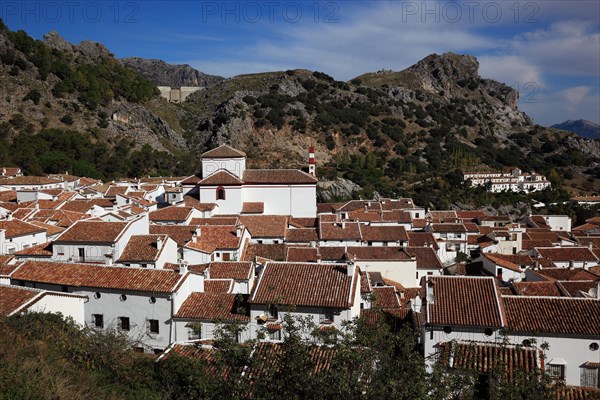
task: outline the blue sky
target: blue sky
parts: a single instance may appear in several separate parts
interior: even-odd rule
[[[383,69],[402,70],[429,54],[450,51],[477,56],[480,63],[480,73],[483,77],[497,79],[521,91],[519,108],[529,114],[537,124],[548,125],[566,120],[584,118],[600,124],[600,4],[597,0],[583,1],[550,0],[540,1],[370,1],[287,1],[283,0],[247,1],[128,1],[108,0],[22,1],[0,0],[0,16],[12,30],[23,29],[33,37],[40,38],[53,29],[73,43],[86,40],[102,42],[118,57],[136,56],[162,59],[171,63],[187,63],[204,72],[228,77],[239,74],[298,68],[323,71],[341,80],[347,80],[363,73]]]

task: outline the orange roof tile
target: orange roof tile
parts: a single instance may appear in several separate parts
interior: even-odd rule
[[[237,230],[236,226],[203,226],[199,228],[200,234],[194,238],[195,240],[188,242],[184,247],[191,249],[201,251],[205,253],[211,253],[218,249],[224,250],[226,249],[231,250],[239,248],[242,237],[237,237]]]
[[[244,202],[242,206],[241,214],[260,214],[264,213],[264,202]]]
[[[64,263],[31,261],[26,261],[10,275],[12,279],[34,282],[80,287],[116,289],[135,291],[165,293],[173,293],[184,276],[169,270],[158,270],[154,269],[110,267],[85,264]]]
[[[150,234],[148,235],[135,235],[131,236],[120,257],[117,261],[121,263],[138,262],[153,262],[157,260],[168,238],[167,234],[157,235]],[[159,248],[158,242],[161,240],[162,244]]]
[[[360,230],[361,230],[363,240],[370,242],[372,241],[379,242],[392,242],[401,241],[405,242],[409,240],[408,239],[407,232],[403,226],[362,226]]]
[[[77,221],[55,240],[58,242],[69,242],[92,243],[114,243],[129,225],[127,222],[115,222],[93,221]]]
[[[555,296],[559,297],[562,296],[560,291],[554,282],[541,281],[537,281],[525,282],[513,282],[512,286],[514,291],[516,295],[533,296]]]
[[[355,268],[354,276],[348,276],[347,270],[348,266],[344,264],[317,264],[269,262],[265,265],[250,303],[259,304],[280,304],[301,306],[347,308],[354,302],[353,285],[359,284],[358,268]]]
[[[287,229],[285,233],[285,242],[305,242],[318,241],[318,234],[316,228],[294,228],[292,229]]]
[[[240,217],[239,220],[246,228],[253,238],[279,238],[283,239],[287,228],[288,218],[287,216],[266,215],[252,216],[245,215]]]
[[[204,152],[201,156],[201,158],[245,158],[246,154],[243,152],[233,148],[227,145],[223,144],[223,145],[208,151]]]
[[[170,221],[183,222],[187,220],[192,212],[192,207],[173,206],[169,206],[149,213],[149,219],[152,221]]]
[[[19,309],[42,293],[40,291],[13,286],[0,285],[0,315],[7,316]]]
[[[516,333],[531,333],[542,334],[546,333],[559,334],[586,335],[597,336],[600,331],[600,301],[593,299],[586,299],[559,297],[537,297],[515,296],[504,296],[503,300],[506,311],[506,323],[509,330]]]
[[[300,170],[284,169],[253,169],[253,170],[244,170],[243,180],[245,184],[317,184],[317,179],[313,176]]]
[[[250,279],[254,273],[253,263],[241,261],[239,262],[232,261],[230,262],[213,262],[209,264],[210,279],[223,279],[246,280]]]
[[[0,220],[0,229],[6,230],[5,236],[7,239],[29,235],[33,234],[38,233],[46,232],[46,229],[39,227],[29,223],[14,219],[15,220]]]
[[[161,234],[165,234],[175,241],[179,247],[182,247],[193,238],[196,233],[198,227],[195,225],[157,225],[151,224],[149,227],[149,233],[154,235]]]
[[[436,325],[451,325],[496,328],[504,326],[495,278],[489,278],[445,277],[430,277],[425,284],[432,285],[434,301],[427,303],[427,322]]]
[[[201,186],[239,186],[243,183],[239,178],[230,172],[226,170],[219,170],[198,182],[197,184]]]
[[[201,293],[195,292],[190,294],[180,307],[174,318],[189,319],[208,320],[231,321],[235,320],[240,321],[249,321],[249,316],[247,312],[247,296],[225,293]],[[243,314],[239,313],[240,308],[246,310]]]

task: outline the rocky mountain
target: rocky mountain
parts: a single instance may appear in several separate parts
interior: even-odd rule
[[[146,78],[158,86],[164,86],[179,87],[186,86],[207,87],[216,84],[225,78],[218,76],[210,75],[200,72],[188,65],[173,65],[157,59],[145,59],[136,57],[126,58],[118,60],[124,65],[133,69]]]
[[[584,138],[595,139],[600,139],[600,125],[588,120],[578,119],[580,120],[568,120],[563,122],[559,124],[552,125],[551,128],[559,129],[575,133]]]
[[[480,77],[476,57],[449,53],[429,56],[404,70],[367,73],[343,83],[320,71],[294,70],[244,75],[226,79],[207,76],[188,67],[170,66],[155,60],[118,61],[101,43],[88,42],[72,45],[52,32],[42,42],[29,38],[25,32],[11,32],[0,24],[0,162],[22,166],[27,173],[57,169],[95,169],[96,176],[138,176],[142,174],[193,174],[199,166],[198,154],[225,142],[247,152],[251,167],[306,167],[308,147],[315,145],[319,177],[336,183],[323,188],[323,199],[351,196],[430,196],[438,192],[437,207],[455,201],[452,189],[459,187],[462,170],[519,168],[547,174],[555,184],[564,183],[574,192],[600,191],[600,144],[561,130],[532,125],[530,118],[518,109],[518,92],[499,82]],[[184,103],[169,103],[157,95],[156,83],[178,86],[183,84],[206,85],[205,89],[189,96]],[[67,144],[60,138],[66,131],[75,144]],[[46,154],[48,148],[54,151],[39,162],[30,160]],[[78,164],[81,152],[85,153],[85,165]],[[35,139],[36,146],[21,146]],[[89,154],[86,148],[102,149]]]

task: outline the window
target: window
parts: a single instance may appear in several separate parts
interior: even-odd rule
[[[270,318],[275,319],[279,318],[278,317],[278,312],[277,307],[275,304],[271,304],[269,307],[268,313]]]
[[[271,330],[267,333],[269,333],[269,340],[273,341],[277,341],[281,340],[281,330],[277,329],[279,330]]]
[[[216,190],[216,199],[219,200],[225,200],[225,189],[222,187],[218,187]]]
[[[320,323],[326,323],[333,322],[334,318],[334,314],[332,309],[328,308],[324,308],[323,311],[323,312],[320,316]]]
[[[92,317],[92,322],[95,328],[103,328],[103,314],[93,314]]]
[[[94,297],[96,299],[100,299],[101,297],[101,293],[99,292],[95,292]]]
[[[64,247],[62,246],[58,246],[56,248],[57,250],[57,254],[60,256],[64,255]]]
[[[130,329],[130,321],[129,317],[118,317],[118,329],[125,331],[129,331]]]
[[[547,364],[547,371],[551,378],[558,380],[564,380],[565,378],[565,365],[561,364]]]
[[[84,262],[85,260],[85,248],[78,248],[78,254],[80,261]]]
[[[150,319],[149,321],[148,319],[148,324],[149,332],[151,333],[158,334],[159,332],[159,321],[154,319]]]
[[[125,294],[121,294],[123,295],[120,295],[119,300],[123,302],[127,300],[127,296]]]
[[[199,323],[189,323],[185,325],[188,329],[188,340],[197,340],[201,338],[201,324]]]
[[[580,385],[586,387],[600,388],[600,369],[596,366],[589,366],[585,365],[580,368]]]
[[[593,342],[589,345],[589,349],[592,351],[597,351],[600,347],[600,346],[597,342]]]
[[[70,292],[68,290],[68,286],[62,285],[61,287],[61,291],[66,293]]]
[[[154,297],[150,297],[149,301],[151,304],[155,304],[156,302],[156,298]]]

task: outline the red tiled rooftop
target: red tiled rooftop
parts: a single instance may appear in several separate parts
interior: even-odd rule
[[[506,312],[506,323],[509,330],[516,333],[557,334],[563,334],[597,336],[600,331],[600,302],[596,299],[585,299],[560,297],[537,297],[515,296],[504,296],[503,300]]]
[[[149,213],[149,219],[152,221],[168,221],[183,222],[187,220],[192,212],[192,207],[170,206]]]
[[[242,181],[236,176],[230,172],[226,170],[219,170],[198,182],[197,184],[201,186],[238,186],[242,184]]]
[[[246,313],[242,314],[238,313],[238,309],[246,304],[247,296],[243,296],[235,294],[221,293],[201,293],[195,292],[190,294],[181,306],[174,318],[189,319],[210,320],[231,321],[235,320],[240,321],[248,321],[249,317]]]
[[[244,215],[239,218],[240,223],[244,225],[253,238],[284,238],[287,227],[288,217],[286,216],[265,215],[255,216]]]
[[[83,264],[48,262],[27,261],[11,274],[12,279],[34,282],[80,287],[117,289],[148,292],[172,293],[184,276],[169,270],[112,267]]]
[[[178,246],[183,247],[188,241],[192,240],[193,236],[196,232],[197,226],[195,225],[155,225],[151,224],[149,227],[149,234],[166,234],[176,242]]]
[[[560,291],[554,282],[540,281],[533,281],[529,282],[515,282],[512,284],[515,295],[534,296],[554,296],[558,297],[562,296]]]
[[[122,263],[139,262],[155,262],[158,258],[166,243],[168,238],[167,234],[157,235],[147,234],[149,235],[133,235],[129,240],[118,261]],[[163,244],[158,245],[159,240]]]
[[[46,229],[36,226],[32,224],[15,219],[11,220],[0,220],[0,229],[6,230],[5,235],[7,239],[40,233],[46,232]]]
[[[202,154],[200,158],[246,158],[246,154],[243,152],[234,148],[224,144],[216,148],[207,151]]]
[[[211,262],[209,266],[210,276],[211,279],[222,279],[249,280],[254,273],[253,262],[235,261],[231,261],[229,262]]]
[[[317,184],[317,179],[313,176],[300,170],[284,169],[250,169],[244,171],[243,180],[245,184]]]
[[[41,291],[12,286],[0,285],[0,315],[7,316],[20,308],[36,297],[40,295]]]
[[[93,221],[78,221],[57,238],[56,242],[70,242],[93,243],[114,243],[124,231],[129,224],[126,222],[115,222]]]
[[[251,302],[255,304],[270,304],[270,303],[301,306],[347,308],[354,302],[354,295],[353,290],[358,283],[358,267],[353,276],[348,276],[347,271],[348,266],[344,264],[316,264],[268,262],[264,268],[260,277]]]

